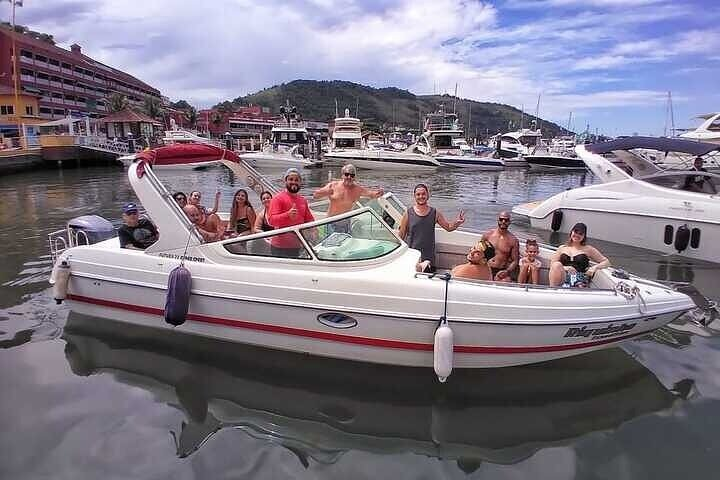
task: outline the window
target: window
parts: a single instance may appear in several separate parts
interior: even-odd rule
[[[261,237],[255,238],[238,240],[230,242],[224,243],[224,248],[229,252],[238,255],[270,257],[297,259],[307,260],[312,258],[303,245],[296,232],[292,231],[278,234],[271,232]]]
[[[32,70],[24,69],[25,68],[21,69],[21,75],[34,76],[34,72]]]
[[[52,65],[56,66],[60,66],[60,62],[58,60],[54,59],[49,59],[49,63]]]
[[[40,113],[43,114],[52,114],[52,109],[45,107],[40,107],[39,110]]]
[[[26,105],[25,109],[26,111],[26,115],[34,115],[34,111],[33,106],[29,105]]]
[[[66,112],[65,113],[65,109],[53,109],[53,114],[58,115],[60,115],[64,116]]]
[[[3,115],[10,115],[14,114],[14,106],[12,105],[4,105],[0,106],[0,114]]]
[[[302,236],[308,243],[318,259],[329,261],[352,261],[367,260],[381,257],[395,250],[401,245],[400,241],[375,214],[368,209],[352,216],[334,220],[315,227],[306,228],[301,231]]]
[[[32,52],[25,50],[21,50],[20,56],[31,59],[33,58],[33,56]]]
[[[42,62],[47,62],[47,57],[40,55],[36,54],[35,57],[36,60]]]

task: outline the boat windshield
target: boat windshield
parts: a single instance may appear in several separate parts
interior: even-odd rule
[[[720,187],[720,176],[704,172],[679,171],[677,172],[667,172],[638,178],[641,180],[659,186],[672,189],[689,191],[698,193],[717,194]]]
[[[320,225],[299,230],[301,234],[319,260],[332,261],[348,261],[367,260],[381,257],[395,250],[401,245],[400,241],[386,225],[374,214],[367,209],[352,216],[339,219]]]

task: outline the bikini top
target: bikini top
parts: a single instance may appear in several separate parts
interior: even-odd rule
[[[578,254],[572,257],[564,253],[560,255],[560,261],[563,266],[570,266],[575,268],[579,272],[585,273],[589,267],[590,260],[588,256],[584,253]]]

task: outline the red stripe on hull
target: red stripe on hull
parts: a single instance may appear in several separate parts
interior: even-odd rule
[[[329,332],[324,332],[281,326],[264,324],[241,320],[237,320],[192,313],[188,313],[187,319],[196,322],[274,333],[352,344],[376,347],[421,351],[433,351],[435,345],[431,344],[346,335]],[[489,354],[507,354],[542,353],[582,349],[619,342],[630,338],[649,333],[645,331],[638,333],[596,341],[566,345],[528,346],[509,346],[497,347],[462,345],[454,345],[454,353]],[[164,316],[164,310],[152,307],[134,305],[118,302],[68,294],[66,299],[101,306],[160,316]]]

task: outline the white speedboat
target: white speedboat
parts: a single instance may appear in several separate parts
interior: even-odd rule
[[[705,142],[720,144],[720,112],[717,112],[698,116],[696,117],[704,120],[702,124],[694,130],[686,132],[679,136],[683,138]]]
[[[531,170],[554,171],[585,170],[586,166],[582,159],[578,158],[574,151],[570,152],[563,147],[551,146],[550,148],[542,147],[537,147],[529,155],[522,155],[522,159],[526,161]]]
[[[495,146],[498,156],[506,160],[506,166],[522,166],[527,167],[527,164],[522,157],[532,154],[533,150],[539,145],[542,136],[540,129],[528,129],[524,128],[519,130],[502,134],[495,137],[492,144]]]
[[[720,196],[716,193],[720,187],[720,176],[711,173],[682,170],[662,170],[644,157],[632,152],[637,149],[671,152],[695,156],[705,156],[718,152],[720,146],[688,140],[646,137],[628,137],[594,145],[579,145],[576,150],[579,156],[602,183],[562,192],[546,200],[516,206],[512,212],[529,217],[532,228],[568,232],[577,221],[586,223],[593,238],[714,262],[720,260]],[[704,191],[687,191],[688,187],[701,179]]]
[[[294,167],[299,168],[321,166],[323,162],[310,158],[309,135],[304,123],[299,116],[295,107],[284,106],[279,110],[283,119],[274,126],[271,131],[271,138],[265,143],[260,151],[255,151],[241,154],[242,158],[256,168],[285,168]]]
[[[336,161],[340,163],[351,163],[358,168],[369,169],[414,171],[435,170],[440,164],[430,156],[423,153],[412,152],[410,147],[403,150],[396,150],[388,148],[382,148],[377,142],[369,141],[367,145],[363,145],[360,120],[349,116],[349,112],[346,108],[345,117],[335,119],[335,127],[333,131],[331,149],[322,156],[325,161]]]
[[[478,170],[501,170],[505,168],[505,162],[500,158],[495,158],[491,155],[477,155],[463,138],[464,134],[463,129],[456,114],[452,113],[446,113],[441,110],[436,113],[427,114],[425,122],[425,131],[418,141],[416,148],[422,152],[431,154],[442,166],[462,168],[470,168]]]
[[[655,330],[695,307],[690,297],[661,284],[642,279],[611,268],[598,271],[587,289],[567,289],[473,281],[414,272],[420,253],[404,244],[383,218],[395,225],[402,214],[402,204],[389,192],[374,205],[305,224],[212,243],[202,243],[201,237],[145,161],[136,162],[128,168],[129,183],[161,234],[159,240],[144,251],[120,249],[117,237],[86,245],[77,245],[79,236],[70,223],[65,240],[69,248],[59,252],[51,278],[57,298],[66,297],[72,309],[85,314],[271,348],[365,362],[434,368],[442,380],[452,368],[498,367],[539,362],[602,349]],[[437,231],[437,265],[443,271],[465,261],[466,253],[481,235],[464,231],[446,232],[441,229]],[[172,271],[182,263],[193,277],[185,293],[168,284]],[[163,320],[164,312],[177,310],[184,304],[189,312],[173,326]],[[295,251],[279,256],[267,244],[293,246]],[[541,248],[545,282],[551,249]],[[341,233],[335,224],[350,225],[349,233]],[[96,238],[91,232],[82,238]]]

